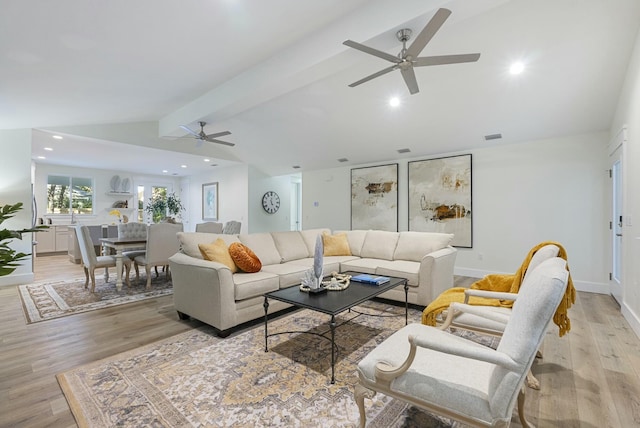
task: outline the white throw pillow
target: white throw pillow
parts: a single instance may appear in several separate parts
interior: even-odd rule
[[[450,244],[454,236],[453,234],[422,232],[405,231],[400,232],[398,241],[393,258],[395,260],[421,261],[424,256],[438,250],[444,248]]]

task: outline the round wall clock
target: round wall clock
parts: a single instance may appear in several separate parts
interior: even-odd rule
[[[263,209],[268,213],[272,214],[278,211],[280,204],[280,199],[277,193],[273,191],[268,191],[263,195],[262,202]]]

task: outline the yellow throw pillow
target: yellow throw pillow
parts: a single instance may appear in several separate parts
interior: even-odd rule
[[[204,259],[207,260],[217,262],[229,267],[232,273],[235,273],[239,270],[229,252],[229,250],[225,242],[222,238],[219,238],[211,244],[198,244],[198,247]]]
[[[324,249],[323,256],[352,256],[350,249],[346,233],[339,233],[334,235],[330,235],[324,232],[322,236]]]
[[[260,272],[262,265],[260,260],[257,256],[250,248],[238,242],[234,242],[229,247],[229,253],[239,269],[245,272],[251,273]]]

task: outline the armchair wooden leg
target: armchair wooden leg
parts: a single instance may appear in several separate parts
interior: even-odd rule
[[[91,282],[91,293],[94,293],[95,291],[95,270],[93,270],[90,272]]]
[[[146,276],[147,274],[146,288],[148,291],[151,287],[151,266],[147,265],[145,266]]]
[[[85,278],[85,282],[84,287],[86,289],[88,288],[89,278],[89,271],[87,267],[84,267]]]
[[[534,375],[530,369],[526,377],[526,384],[529,388],[537,390],[541,389],[540,388],[540,383]]]
[[[359,410],[360,418],[360,428],[365,428],[366,424],[366,414],[364,404],[364,399],[367,398],[371,399],[377,393],[365,387],[358,383],[355,387],[354,396],[356,402]]]
[[[523,386],[519,392],[517,401],[518,411],[519,418],[523,428],[535,428],[534,426],[527,421],[524,414],[525,402],[525,389]]]

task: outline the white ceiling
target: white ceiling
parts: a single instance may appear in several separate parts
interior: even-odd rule
[[[640,3],[636,0],[481,0],[471,1],[405,0],[118,0],[102,1],[92,0],[22,1],[0,0],[0,129],[34,128],[34,158],[52,145],[51,133],[62,133],[65,138],[40,161],[153,174],[192,175],[237,162],[249,163],[269,174],[278,175],[307,170],[469,150],[480,147],[605,130],[609,128],[640,21]],[[410,96],[397,70],[352,89],[346,85],[388,66],[387,62],[341,45],[347,38],[396,55],[401,47],[394,33],[405,26],[419,32],[440,6],[454,12],[424,50],[421,56],[481,52],[478,63],[416,68],[420,93]],[[233,149],[206,143],[198,148],[194,140],[166,138],[184,135],[178,125],[196,128],[199,120],[207,121],[206,132],[232,131],[224,140],[236,143]],[[507,68],[516,59],[525,62],[525,72],[518,76],[508,75]],[[402,98],[400,107],[388,107],[388,98],[394,95]],[[502,132],[503,139],[488,143],[482,136]],[[411,149],[410,154],[398,155],[397,149]]]

